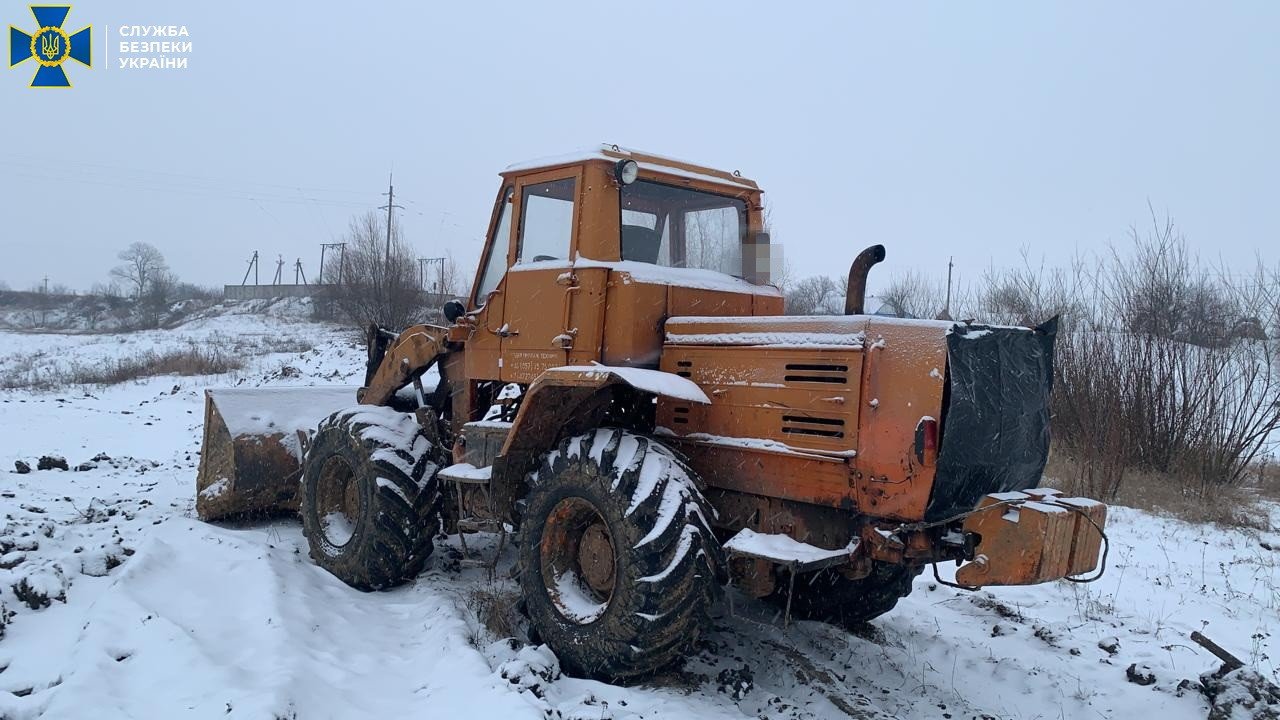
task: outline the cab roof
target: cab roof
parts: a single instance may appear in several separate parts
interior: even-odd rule
[[[730,172],[716,169],[689,162],[610,144],[602,145],[559,156],[544,157],[513,164],[505,168],[501,174],[505,176],[522,173],[533,170],[540,170],[595,161],[603,161],[611,164],[623,159],[635,160],[642,169],[709,182],[727,184],[758,191],[759,185],[736,171]]]

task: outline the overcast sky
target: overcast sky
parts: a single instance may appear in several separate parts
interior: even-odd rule
[[[841,274],[860,247],[882,241],[890,251],[884,276],[913,267],[940,274],[953,253],[962,276],[974,277],[989,265],[1013,265],[1022,246],[1052,264],[1123,239],[1130,225],[1149,222],[1147,203],[1172,216],[1201,254],[1241,266],[1259,252],[1272,264],[1280,259],[1280,3],[914,3],[652,2],[630,3],[195,3],[79,0],[65,29],[95,26],[94,68],[68,63],[72,90],[31,90],[32,62],[0,73],[0,282],[25,289],[44,277],[82,290],[106,278],[119,250],[136,239],[157,245],[181,278],[204,284],[239,283],[251,252],[302,260],[313,276],[323,242],[339,239],[351,215],[381,204],[392,168],[406,236],[423,257],[451,252],[472,268],[504,165],[609,141],[733,170],[759,180],[773,209],[774,233],[798,274]],[[193,44],[188,71],[122,70],[114,66],[121,24],[186,24]],[[34,29],[27,3],[2,0],[3,24]]]

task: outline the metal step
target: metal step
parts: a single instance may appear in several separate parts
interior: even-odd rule
[[[743,529],[722,546],[730,557],[744,557],[764,560],[788,567],[795,573],[803,573],[840,565],[850,562],[860,543],[856,538],[846,547],[834,550],[826,549],[800,542],[785,534],[762,534],[749,529]]]
[[[469,463],[457,463],[438,471],[437,478],[459,484],[480,485],[487,485],[491,478],[492,466],[477,467]]]

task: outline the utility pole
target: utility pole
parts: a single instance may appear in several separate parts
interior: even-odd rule
[[[389,173],[389,186],[388,193],[383,194],[388,197],[388,204],[379,208],[387,210],[387,223],[386,240],[385,263],[385,271],[387,278],[388,287],[390,287],[391,265],[391,247],[393,216],[392,209],[402,209],[404,207],[394,204],[394,188],[392,182],[393,176]]]
[[[47,327],[47,317],[49,305],[49,296],[48,285],[49,279],[47,275],[43,279],[43,284],[42,295],[40,304],[41,312],[41,327]]]
[[[253,272],[255,279],[255,285],[258,285],[258,251],[255,250],[249,262],[249,266],[246,270],[246,272],[241,284],[243,287],[246,283],[250,272]]]
[[[425,291],[433,290],[427,285],[427,276],[426,267],[428,264],[435,263],[439,265],[438,281],[435,287],[436,292],[443,293],[445,263],[446,257],[437,257],[433,258],[418,258],[420,269],[420,287]]]
[[[278,257],[276,272],[272,284],[277,285],[281,284],[282,280],[282,270],[285,262],[281,253]]]
[[[953,319],[950,312],[950,306],[952,291],[952,272],[954,264],[953,259],[950,255],[948,263],[947,288],[945,304],[943,309],[938,315],[936,319],[945,320],[949,320]]]
[[[324,284],[325,261],[326,251],[332,249],[342,249],[343,258],[344,256],[345,243],[336,242],[334,243],[322,243],[322,252],[320,265],[319,277],[316,284]],[[342,259],[339,260],[339,284],[341,284],[341,279]]]
[[[324,284],[324,260],[325,252],[331,250],[338,250],[338,284],[342,284],[342,266],[347,264],[347,242],[320,242],[320,278],[316,280],[316,284]],[[329,284],[333,284],[333,278],[329,278]]]
[[[294,268],[295,270],[295,285],[307,285],[305,274],[300,258],[297,258]],[[299,277],[302,280],[299,282]]]
[[[954,265],[953,256],[949,256],[948,268],[947,291],[945,307],[949,315],[952,287],[952,273]]]

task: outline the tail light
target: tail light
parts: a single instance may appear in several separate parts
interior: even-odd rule
[[[938,451],[938,424],[936,419],[930,416],[923,416],[918,423],[915,432],[915,453],[918,461],[925,465],[932,465],[936,462]]]

